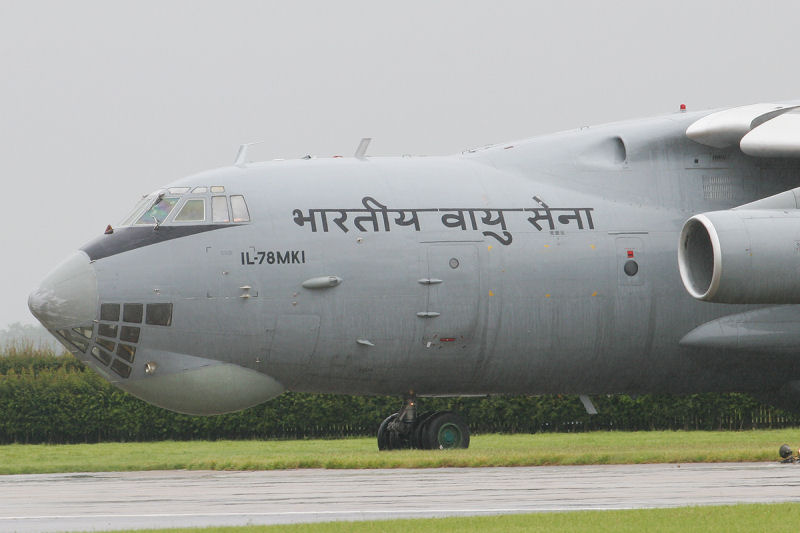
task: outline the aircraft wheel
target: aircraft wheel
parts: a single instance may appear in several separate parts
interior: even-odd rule
[[[469,428],[462,418],[455,413],[448,411],[444,411],[436,414],[427,420],[426,424],[427,428],[424,432],[426,448],[431,449],[445,449],[468,448],[469,444]]]
[[[427,422],[438,413],[434,412],[430,412],[419,416],[412,434],[412,448],[417,449],[430,449],[427,445],[427,439],[426,435],[427,429]]]
[[[394,413],[383,420],[379,427],[377,434],[378,451],[391,450],[396,448],[393,445],[397,439],[392,437],[391,433],[387,428],[388,424],[398,416],[398,413]]]

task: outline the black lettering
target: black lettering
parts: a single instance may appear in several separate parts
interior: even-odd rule
[[[275,264],[302,264],[306,263],[306,257],[305,250],[289,250],[257,251],[253,250],[252,255],[250,251],[244,251],[240,252],[240,260],[242,265],[260,265],[266,263],[270,265]]]
[[[328,232],[327,215],[340,214],[333,221],[345,234],[350,230],[345,224],[350,216],[355,227],[362,232],[391,231],[391,219],[399,227],[413,226],[416,231],[421,231],[419,213],[443,213],[440,220],[445,227],[466,230],[481,231],[484,236],[493,238],[503,245],[510,245],[513,241],[510,225],[506,220],[508,213],[534,214],[526,220],[540,232],[544,229],[539,222],[544,221],[551,231],[560,230],[557,226],[565,226],[572,230],[595,230],[593,207],[551,207],[538,196],[532,196],[538,207],[478,208],[461,207],[402,209],[391,209],[371,197],[366,196],[361,199],[364,209],[358,208],[354,209],[342,208],[309,209],[306,217],[300,209],[293,210],[294,221],[300,226],[311,225],[311,232],[316,232],[316,215],[320,215],[323,231]],[[305,254],[301,249],[299,262],[305,263]],[[499,232],[489,231],[488,226],[499,226]],[[293,264],[295,259],[294,252],[291,256]]]

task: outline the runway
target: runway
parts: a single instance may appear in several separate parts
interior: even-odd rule
[[[800,502],[800,465],[780,465],[776,463],[731,463],[727,464],[634,465],[539,467],[359,470],[300,470],[255,472],[182,471],[25,475],[0,476],[0,531],[73,531],[225,525],[269,524],[341,520],[359,520],[555,511],[587,509],[621,509],[764,502]]]

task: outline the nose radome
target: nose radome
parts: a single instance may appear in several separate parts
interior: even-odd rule
[[[29,294],[28,305],[32,313],[47,329],[54,330],[89,325],[96,317],[98,302],[98,295],[96,275],[87,255],[82,250],[74,253],[47,275],[38,287]]]

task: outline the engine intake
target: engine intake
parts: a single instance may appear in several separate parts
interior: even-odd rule
[[[800,209],[732,209],[695,215],[685,223],[680,235],[678,254],[680,274],[686,290],[697,299],[711,302],[749,304],[800,304]]]

